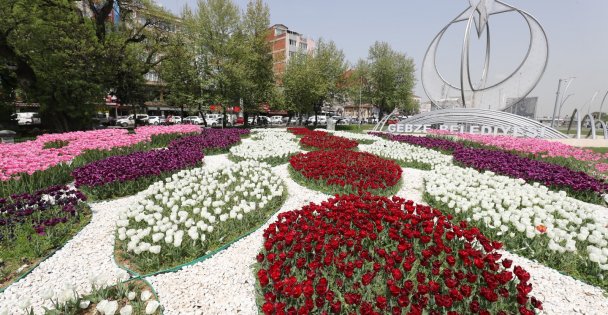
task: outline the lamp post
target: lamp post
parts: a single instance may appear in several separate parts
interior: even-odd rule
[[[569,77],[571,78],[566,78],[564,79],[560,78],[558,84],[558,88],[556,93],[556,97],[551,125],[552,129],[554,127],[557,109],[560,102],[560,95],[566,94],[566,93],[572,82],[575,77]],[[563,93],[560,93],[562,82],[567,82],[566,88],[565,88]]]
[[[562,101],[559,107],[557,118],[558,119],[560,119],[561,115],[562,108],[563,106],[570,96],[575,95],[572,93],[570,94],[568,94]]]

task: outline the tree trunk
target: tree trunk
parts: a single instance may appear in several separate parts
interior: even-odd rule
[[[227,123],[226,119],[227,121],[226,107],[222,105],[223,113],[222,127],[225,128],[226,128]]]
[[[198,106],[199,116],[200,114],[203,120],[203,123],[204,127],[207,127],[207,123],[206,120],[205,115],[202,111],[201,106],[199,103]]]
[[[245,115],[243,115],[244,119],[244,127],[248,127],[249,123],[248,122],[248,118],[249,116],[247,112],[242,113]]]

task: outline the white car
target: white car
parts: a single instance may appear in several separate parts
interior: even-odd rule
[[[320,125],[326,125],[327,123],[327,117],[325,116],[316,116],[317,118],[317,124]],[[315,120],[315,116],[312,116],[307,119],[308,124],[314,124]]]
[[[40,124],[41,120],[39,114],[35,112],[20,112],[22,113],[17,113],[12,115],[12,120],[17,122],[18,125],[31,125]]]
[[[198,125],[203,124],[203,120],[201,117],[195,116],[189,116],[183,119],[184,124],[185,123],[193,124],[197,124]]]
[[[270,123],[273,124],[282,124],[283,122],[283,117],[281,116],[272,116],[270,119]]]
[[[218,117],[220,118],[207,118],[207,126],[216,127],[222,127],[223,125],[223,117]],[[228,121],[226,122],[226,126],[232,126],[232,122]]]
[[[135,116],[138,121],[144,122],[142,123],[147,124],[149,120],[149,116],[146,114],[137,114],[136,116],[132,115],[130,115],[126,117],[120,118],[116,120],[116,125],[124,127],[133,126],[135,125]]]
[[[165,117],[161,116],[149,116],[148,123],[151,125],[157,125],[164,124],[166,120]]]

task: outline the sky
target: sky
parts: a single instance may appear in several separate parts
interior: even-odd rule
[[[348,61],[354,65],[358,59],[367,59],[369,47],[376,41],[388,42],[393,48],[413,58],[417,68],[415,93],[424,100],[428,99],[420,82],[420,69],[428,46],[440,30],[469,6],[469,0],[266,0],[271,12],[271,24],[282,23],[292,30],[317,39],[332,40],[343,50]],[[608,90],[608,0],[503,0],[507,3],[531,14],[543,25],[549,41],[549,59],[545,73],[536,87],[528,96],[538,96],[537,117],[552,116],[559,78],[575,77],[566,93],[571,95],[564,104],[562,115],[570,115],[575,107],[584,112],[599,110],[601,101]],[[497,80],[515,69],[525,54],[529,41],[528,29],[521,18],[492,16],[490,20],[492,43],[492,62],[489,75],[490,81]],[[455,28],[446,34],[446,40],[441,44],[438,59],[438,67],[447,78],[458,78],[459,61],[464,29]],[[178,15],[186,4],[194,9],[198,0],[156,0],[168,9]],[[472,50],[481,52],[485,43],[473,43]],[[233,0],[244,10],[248,0]],[[482,54],[473,53],[472,60],[482,60]],[[608,111],[608,98],[604,105],[604,111]],[[472,71],[482,68],[477,62]],[[591,101],[597,91],[597,97]]]

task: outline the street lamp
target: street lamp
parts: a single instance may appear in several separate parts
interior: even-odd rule
[[[559,107],[559,109],[558,113],[557,118],[560,119],[561,115],[562,108],[563,106],[570,96],[575,95],[572,93],[570,94],[568,94],[562,101]]]
[[[553,114],[551,124],[552,129],[554,126],[558,105],[560,102],[560,95],[566,94],[566,93],[572,82],[575,77],[570,77],[564,79],[560,78],[558,84],[558,88],[556,93],[556,97]],[[565,88],[563,93],[560,93],[562,82],[567,82],[566,88]]]

